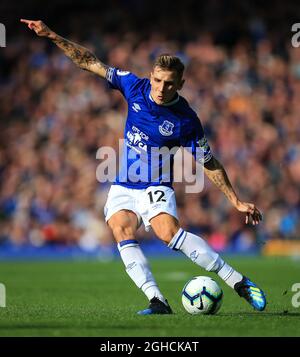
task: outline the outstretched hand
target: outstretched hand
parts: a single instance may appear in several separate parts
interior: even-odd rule
[[[262,219],[262,214],[254,204],[245,202],[239,202],[236,208],[241,212],[246,213],[246,217],[245,222],[246,224],[250,223],[250,219],[252,220],[252,224],[255,225],[259,224],[259,223]]]
[[[37,35],[40,36],[45,37],[49,37],[49,36],[52,32],[48,26],[40,20],[37,21],[24,19],[20,19],[20,20],[22,23],[26,23],[29,29],[34,30]]]

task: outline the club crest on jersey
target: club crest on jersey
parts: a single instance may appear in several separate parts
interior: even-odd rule
[[[166,120],[165,120],[162,125],[159,126],[159,132],[164,136],[169,136],[173,134],[173,132],[174,124]]]

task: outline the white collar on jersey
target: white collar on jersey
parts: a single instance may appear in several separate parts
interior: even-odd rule
[[[164,106],[170,106],[178,102],[179,100],[179,96],[177,93],[177,97],[172,101],[161,105]],[[155,102],[150,93],[149,94],[149,98],[152,102],[156,103]]]

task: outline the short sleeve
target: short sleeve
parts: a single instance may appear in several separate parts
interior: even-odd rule
[[[203,164],[209,162],[212,157],[211,149],[207,140],[202,126],[200,120],[196,117],[192,126],[191,126],[183,133],[181,133],[183,139],[182,142],[182,146],[187,150],[194,156],[195,160]]]
[[[120,90],[123,95],[127,99],[131,96],[135,89],[138,83],[141,79],[132,73],[128,71],[123,71],[119,69],[111,67],[109,67],[107,71],[106,78],[111,88]]]

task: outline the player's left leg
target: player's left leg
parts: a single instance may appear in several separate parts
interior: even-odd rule
[[[167,301],[163,296],[154,278],[147,260],[142,251],[137,240],[134,238],[137,226],[137,218],[134,212],[126,210],[120,210],[111,216],[111,217],[108,221],[108,225],[112,230],[114,237],[118,244],[118,248],[121,257],[126,268],[126,271],[129,276],[134,282],[144,293],[148,298],[150,302],[150,307],[137,313],[142,315],[159,314],[168,314],[172,313],[171,309]]]
[[[181,251],[195,263],[208,271],[214,272],[218,274],[220,278],[224,280],[231,288],[235,289],[240,296],[245,298],[256,310],[263,311],[266,305],[266,300],[263,291],[247,278],[235,270],[220,257],[219,254],[214,251],[205,240],[198,236],[182,229],[179,224],[177,219],[168,213],[160,213],[150,220],[151,225],[156,235],[167,244],[172,249],[176,251]]]

